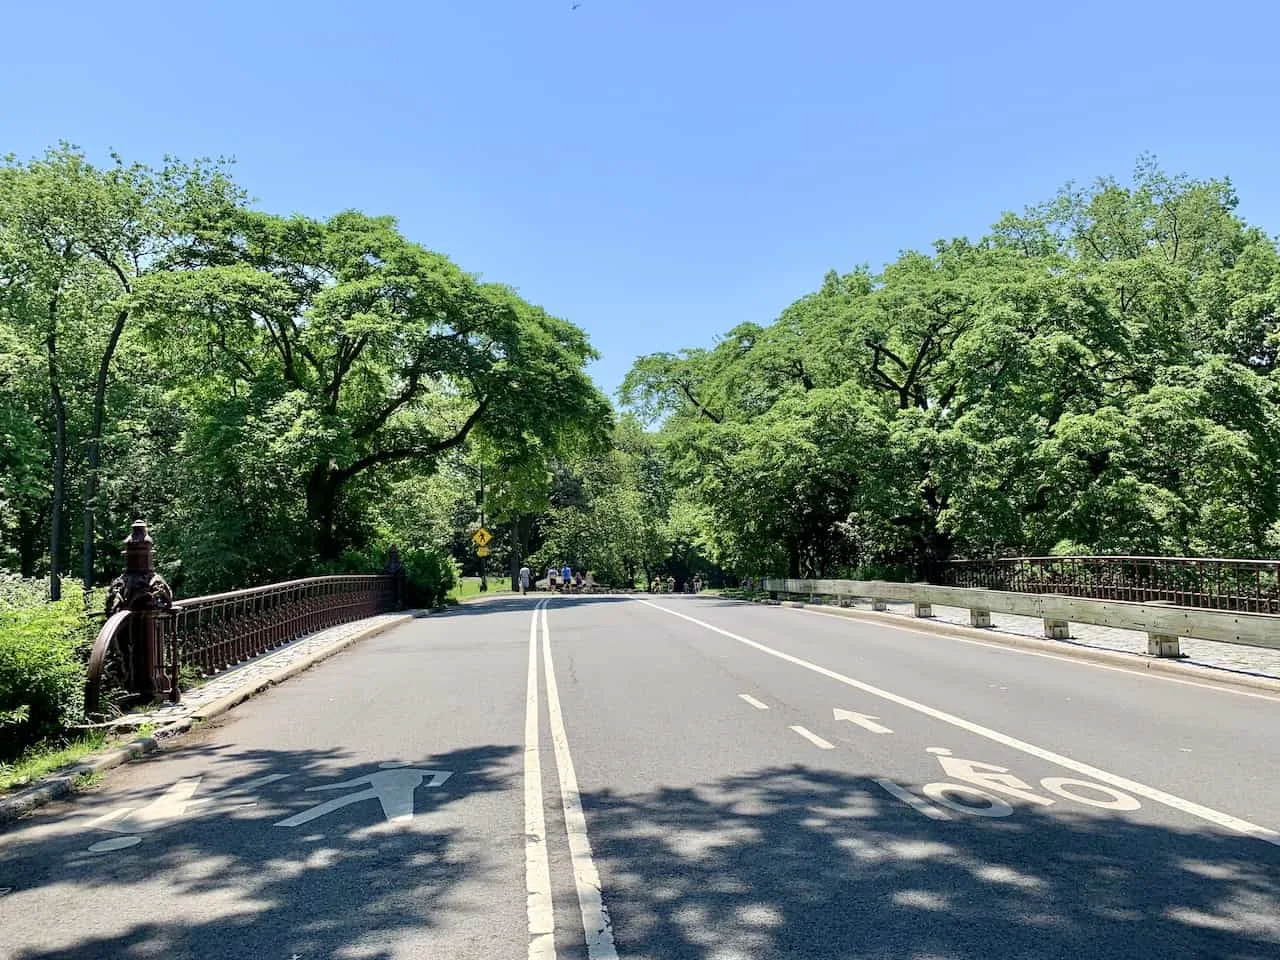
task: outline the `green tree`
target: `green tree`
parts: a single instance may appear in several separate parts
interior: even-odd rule
[[[193,207],[226,206],[238,202],[238,195],[219,167],[171,162],[158,171],[137,164],[127,165],[117,156],[105,170],[90,164],[78,149],[65,144],[24,165],[10,156],[0,167],[0,311],[44,347],[53,434],[50,528],[51,592],[57,598],[63,542],[69,448],[68,423],[79,416],[84,458],[82,577],[87,589],[94,580],[95,515],[100,474],[100,454],[112,367],[131,315],[130,295],[136,282],[152,271],[178,267],[170,254]]]
[[[740,323],[712,348],[641,357],[622,385],[623,404],[660,423],[679,491],[705,523],[711,549],[736,569],[818,574],[862,568],[932,575],[951,556],[1047,550],[1067,540],[1091,550],[1256,553],[1276,549],[1276,357],[1280,262],[1275,241],[1239,218],[1230,182],[1169,176],[1143,157],[1129,185],[1105,178],[1085,188],[1068,186],[1051,202],[1003,217],[986,239],[941,241],[929,252],[907,252],[879,273],[832,274],[768,325]]]
[[[151,318],[189,374],[207,372],[196,391],[206,422],[229,425],[231,445],[246,445],[235,470],[240,476],[253,460],[274,463],[282,483],[305,490],[305,523],[312,533],[312,551],[322,559],[335,557],[352,534],[341,527],[344,495],[354,482],[373,471],[400,467],[431,471],[444,453],[459,447],[477,430],[507,450],[554,449],[570,437],[607,431],[609,410],[583,370],[594,354],[581,330],[526,303],[505,287],[477,283],[445,258],[401,237],[392,219],[347,212],[325,221],[233,210],[224,222],[198,225],[185,256],[193,269],[149,276],[135,288],[134,304]]]

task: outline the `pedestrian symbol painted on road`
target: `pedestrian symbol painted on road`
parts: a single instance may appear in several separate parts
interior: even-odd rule
[[[363,786],[367,789],[329,800],[276,823],[277,827],[295,827],[309,822],[341,808],[369,799],[377,799],[388,822],[405,822],[412,818],[414,810],[414,791],[429,777],[428,787],[440,787],[451,777],[451,772],[427,770],[408,767],[405,763],[380,763],[378,771],[350,780],[308,788],[307,792],[340,790]]]

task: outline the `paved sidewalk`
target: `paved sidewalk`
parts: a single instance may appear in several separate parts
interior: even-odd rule
[[[228,669],[197,687],[183,693],[182,700],[175,704],[166,703],[148,712],[129,714],[128,720],[162,726],[197,715],[207,706],[248,687],[253,686],[294,664],[342,643],[354,634],[364,633],[403,618],[406,612],[398,612],[356,620],[310,634]]]
[[[1181,662],[1262,676],[1280,677],[1280,650],[1211,641],[1182,638],[1181,649],[1188,657]],[[1077,645],[1143,655],[1147,654],[1147,635],[1143,632],[1071,623],[1071,640],[1061,641],[1064,645]],[[1043,622],[1038,618],[992,613],[993,629],[1000,632],[1043,639]],[[969,613],[968,609],[933,605],[934,620],[969,626]],[[911,619],[913,606],[909,603],[890,602],[887,610]],[[870,609],[869,602],[858,601],[854,606]]]

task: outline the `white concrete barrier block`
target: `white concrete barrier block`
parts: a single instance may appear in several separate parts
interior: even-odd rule
[[[1045,618],[1044,621],[1044,636],[1049,639],[1060,640],[1070,639],[1070,626],[1067,621]]]
[[[933,616],[931,603],[916,601],[913,605],[914,609],[913,612],[915,617],[920,618],[930,618]]]
[[[970,609],[970,623],[972,627],[981,628],[988,628],[992,627],[991,613],[987,610],[977,609]]]
[[[1183,656],[1180,649],[1180,637],[1158,634],[1148,634],[1148,652],[1151,656],[1163,658],[1179,658]]]

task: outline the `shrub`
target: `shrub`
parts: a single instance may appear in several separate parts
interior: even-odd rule
[[[46,602],[37,590],[9,581],[0,590],[0,759],[16,758],[29,744],[63,735],[69,725],[78,721],[83,715],[84,672],[79,653],[86,634],[81,587],[70,581],[64,581],[64,598],[56,603]]]
[[[441,603],[458,582],[458,569],[451,557],[429,550],[415,549],[407,551],[401,558],[405,575],[405,605],[411,607],[432,607]]]

